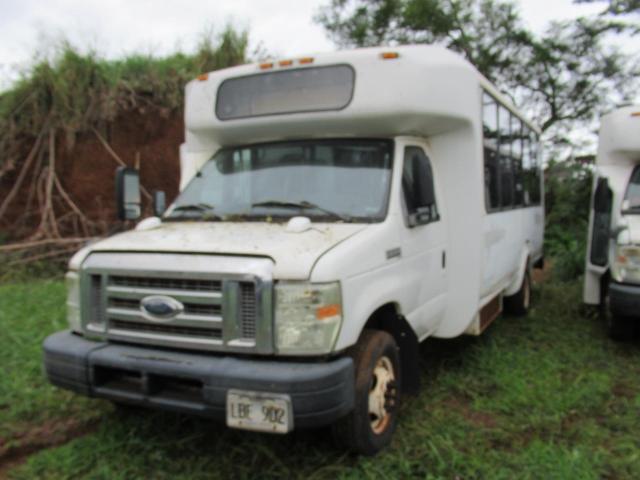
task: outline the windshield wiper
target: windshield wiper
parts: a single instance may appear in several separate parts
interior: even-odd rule
[[[205,211],[214,210],[215,206],[205,203],[199,203],[195,204],[188,204],[176,206],[173,211],[185,211],[192,210]]]
[[[166,219],[173,219],[180,218],[180,216],[175,216],[174,213],[179,212],[195,211],[200,212],[204,214],[212,211],[216,208],[214,206],[207,203],[198,203],[194,204],[188,204],[180,205],[175,207],[172,212]],[[213,214],[212,218],[217,218],[219,217]],[[212,215],[207,215],[208,218]]]
[[[338,213],[327,209],[311,202],[304,200],[299,202],[272,200],[268,200],[260,202],[254,203],[253,202],[252,207],[264,207],[287,208],[293,208],[305,210],[310,209],[315,209],[346,222],[351,221],[351,217],[345,214]]]

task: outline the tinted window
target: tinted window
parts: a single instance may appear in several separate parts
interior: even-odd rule
[[[497,211],[541,203],[541,179],[540,164],[537,158],[537,135],[516,115],[487,93],[483,91],[482,102],[485,199],[488,211]]]
[[[405,150],[405,157],[403,167],[403,189],[406,206],[409,214],[420,212],[426,214],[420,223],[424,223],[438,219],[438,212],[435,197],[434,179],[432,167],[429,159],[421,148],[417,147],[407,147]]]
[[[522,160],[523,154],[523,127],[522,122],[516,115],[511,115],[511,132],[512,148],[511,146],[512,155],[514,182],[514,206],[522,206],[524,202],[524,184]]]
[[[216,114],[219,119],[225,120],[275,114],[342,109],[348,105],[353,95],[355,73],[351,67],[344,65],[318,67],[278,71],[228,79],[222,82],[218,90],[216,108]]]
[[[623,208],[627,210],[637,211],[640,212],[640,167],[637,167],[634,171],[630,179],[625,196]]]
[[[498,104],[494,98],[485,92],[483,92],[483,109],[484,159],[485,202],[488,210],[494,210],[500,208],[500,181],[499,170],[498,147]]]

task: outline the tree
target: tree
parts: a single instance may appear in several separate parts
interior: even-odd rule
[[[629,102],[636,93],[640,71],[638,59],[632,57],[606,41],[608,35],[628,30],[628,23],[604,18],[581,18],[574,21],[553,22],[541,36],[536,35],[525,26],[515,5],[507,0],[331,0],[314,17],[340,47],[365,46],[385,44],[438,43],[462,54],[521,108],[529,113],[540,126],[548,140],[558,147],[575,146],[577,141],[572,132],[591,125],[600,115],[618,104]]]
[[[576,0],[576,3],[600,3],[605,2],[609,4],[601,14],[622,15],[634,13],[640,13],[640,0]]]

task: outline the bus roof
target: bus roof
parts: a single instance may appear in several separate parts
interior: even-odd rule
[[[597,154],[596,164],[601,165],[610,165],[634,163],[640,162],[640,105],[634,105],[617,109],[601,117],[601,122],[599,133],[598,156]]]
[[[185,119],[188,141],[190,134],[202,137],[206,136],[219,145],[237,144],[252,141],[263,141],[305,136],[324,136],[349,135],[385,136],[406,135],[428,136],[456,128],[463,124],[480,123],[480,87],[489,92],[539,134],[539,129],[525,118],[504,96],[463,57],[443,47],[428,45],[411,45],[407,46],[367,48],[332,52],[250,64],[219,70],[202,76],[187,85]],[[238,118],[222,119],[216,113],[216,104],[220,86],[227,80],[273,73],[324,67],[332,65],[349,65],[356,72],[351,100],[344,108],[334,110],[304,111]]]

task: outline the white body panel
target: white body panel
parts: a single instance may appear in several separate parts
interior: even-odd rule
[[[600,126],[598,151],[596,159],[596,170],[594,176],[594,189],[599,178],[606,178],[613,195],[611,218],[611,228],[624,223],[628,225],[631,244],[640,244],[640,217],[636,215],[623,215],[622,210],[622,204],[628,183],[634,168],[640,164],[640,105],[622,108],[602,117]],[[603,275],[608,271],[610,262],[604,266],[593,265],[590,261],[594,213],[592,208],[590,214],[584,290],[583,299],[586,304],[596,305],[600,304],[601,280]],[[614,253],[615,240],[611,239],[609,243],[609,260]]]
[[[466,332],[488,297],[514,293],[520,287],[525,270],[542,255],[543,206],[488,214],[485,205],[481,93],[483,89],[518,113],[470,64],[457,55],[440,47],[412,46],[394,48],[401,55],[398,59],[382,60],[379,53],[386,49],[366,49],[315,56],[313,65],[351,64],[356,72],[354,96],[347,107],[338,111],[288,114],[222,121],[217,119],[214,108],[218,87],[226,78],[261,73],[257,65],[235,67],[210,74],[208,80],[190,82],[186,94],[186,142],[181,148],[182,176],[180,186],[182,190],[208,158],[221,147],[293,139],[362,137],[395,139],[395,151],[388,212],[384,222],[369,224],[315,224],[304,233],[288,233],[284,225],[251,222],[175,223],[123,234],[93,245],[92,250],[111,251],[197,252],[201,253],[264,256],[274,259],[273,280],[309,280],[313,282],[341,282],[344,321],[334,350],[341,350],[355,343],[372,312],[390,303],[407,319],[420,340],[429,336],[454,337]],[[405,146],[420,146],[430,158],[434,174],[439,221],[409,229],[402,197],[402,165]]]

